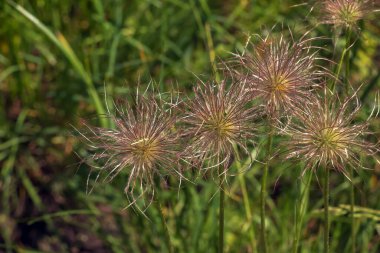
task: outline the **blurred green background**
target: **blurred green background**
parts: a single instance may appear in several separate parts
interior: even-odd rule
[[[248,35],[257,33],[266,35],[275,25],[274,32],[291,29],[297,38],[311,29],[310,35],[325,37],[315,43],[322,48],[321,55],[336,61],[345,43],[330,26],[317,25],[319,13],[311,10],[313,5],[291,0],[226,0],[222,1],[200,0],[30,0],[11,1],[1,0],[0,7],[0,235],[0,252],[165,252],[162,229],[157,211],[150,207],[146,212],[149,220],[133,209],[122,210],[129,204],[123,191],[127,176],[121,174],[110,184],[99,184],[90,195],[86,195],[86,181],[90,169],[77,157],[86,155],[85,147],[73,136],[73,126],[78,127],[80,120],[84,118],[96,125],[108,125],[106,119],[99,120],[96,114],[105,110],[104,93],[108,95],[106,99],[133,99],[138,83],[144,84],[153,79],[162,93],[175,88],[188,95],[197,78],[206,79],[217,75],[215,61],[229,58],[231,53],[243,50]],[[217,190],[214,182],[203,180],[194,185],[185,182],[179,192],[175,186],[163,192],[164,208],[176,252],[215,252],[217,241],[217,218],[218,198],[212,198]],[[268,218],[269,247],[272,252],[287,252],[291,250],[294,231],[295,211],[306,178],[300,178],[301,166],[278,159],[274,160],[269,179]],[[258,162],[252,169],[229,180],[229,195],[226,206],[226,252],[251,252],[259,233],[259,201],[261,166]],[[352,50],[352,86],[365,84],[360,93],[363,104],[362,118],[368,115],[373,104],[374,93],[379,90],[380,40],[380,19],[373,18],[360,22],[360,34]],[[380,252],[380,167],[369,158],[363,163],[372,170],[359,170],[355,178],[358,224],[358,252]],[[349,252],[350,221],[348,211],[342,204],[348,204],[350,182],[340,174],[333,173],[331,186],[332,192],[331,201],[334,211],[331,252]],[[322,222],[318,209],[322,208],[321,189],[316,176],[312,179],[309,205],[302,231],[301,252],[319,252],[322,248]],[[377,133],[379,129],[379,119],[373,119],[370,129]],[[282,140],[277,137],[275,147]],[[236,170],[239,164],[235,163],[232,169]]]

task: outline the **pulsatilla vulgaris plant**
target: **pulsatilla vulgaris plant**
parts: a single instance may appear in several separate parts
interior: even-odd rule
[[[224,252],[224,184],[228,170],[234,158],[235,146],[248,153],[246,143],[253,140],[255,129],[254,121],[257,116],[257,113],[254,107],[248,107],[252,98],[247,88],[246,82],[238,82],[232,81],[232,85],[227,86],[227,80],[218,83],[214,83],[198,84],[194,90],[195,97],[187,103],[188,111],[184,121],[187,125],[184,135],[190,140],[190,145],[186,152],[189,156],[190,161],[198,168],[207,172],[211,170],[211,174],[218,173],[220,190],[219,193],[220,198],[219,215],[219,243],[218,252]]]
[[[179,157],[179,149],[180,145],[178,135],[175,129],[176,120],[175,105],[166,105],[161,99],[157,99],[152,96],[146,97],[142,95],[138,95],[136,99],[136,105],[132,106],[130,103],[126,102],[117,106],[115,115],[109,115],[110,120],[114,123],[115,129],[108,129],[86,125],[89,130],[89,135],[82,135],[95,153],[85,160],[95,169],[99,170],[96,179],[101,178],[105,181],[110,181],[124,169],[128,175],[128,179],[126,183],[125,192],[135,200],[135,196],[140,196],[148,192],[154,194],[155,178],[171,174],[181,176],[180,172],[177,168]],[[106,176],[101,177],[102,173]]]
[[[310,102],[314,96],[312,92],[319,84],[320,80],[324,73],[316,63],[317,57],[317,49],[310,44],[314,39],[305,39],[306,33],[302,38],[297,41],[287,41],[282,34],[278,37],[271,35],[264,38],[259,37],[258,43],[253,43],[249,44],[244,53],[236,56],[237,68],[233,67],[234,71],[240,79],[248,83],[250,91],[253,97],[258,98],[258,102],[266,115],[268,120],[267,122],[268,130],[266,161],[263,171],[261,186],[261,233],[262,247],[261,252],[267,253],[265,211],[267,178],[271,154],[273,135],[273,127],[275,119],[292,112],[294,108],[299,107]]]
[[[225,80],[219,83],[214,82],[203,84],[198,84],[194,89],[195,97],[187,103],[188,112],[183,122],[187,124],[183,134],[190,140],[191,145],[187,148],[186,153],[190,161],[197,167],[207,171],[216,167],[222,168],[217,176],[226,177],[227,171],[231,162],[234,158],[234,145],[239,146],[239,148],[248,153],[247,146],[247,142],[252,141],[254,136],[255,128],[254,121],[258,115],[254,107],[248,106],[252,98],[249,92],[248,87],[246,82],[234,82],[229,86]]]
[[[374,11],[375,4],[375,0],[324,0],[321,4],[321,11],[323,18],[323,23],[336,25],[336,27],[351,28],[356,28],[358,21],[364,18],[369,14]]]
[[[311,96],[311,90],[317,86],[322,73],[317,69],[316,60],[316,52],[310,44],[313,39],[301,39],[295,43],[295,41],[289,42],[282,35],[278,37],[270,36],[263,39],[259,37],[259,42],[250,44],[243,55],[237,55],[238,69],[237,71],[240,78],[249,83],[251,92],[256,96],[260,98],[268,116],[273,116],[277,114],[282,110],[286,110],[295,106],[305,103]]]
[[[378,145],[365,141],[366,135],[370,134],[368,130],[368,120],[363,123],[354,123],[355,118],[360,108],[356,93],[344,101],[340,103],[338,97],[327,98],[325,94],[324,101],[316,100],[312,103],[305,105],[302,109],[298,109],[295,114],[295,121],[284,132],[290,136],[290,141],[286,143],[288,148],[288,158],[296,158],[306,162],[304,171],[311,170],[324,169],[324,218],[325,228],[324,235],[324,252],[329,253],[329,173],[332,168],[342,173],[348,178],[353,178],[353,170],[359,168],[364,168],[359,160],[361,154],[372,155],[378,152]],[[354,211],[354,190],[352,185],[351,192],[351,206],[352,218]],[[355,234],[353,229],[351,243],[355,251]],[[355,221],[353,217],[352,223],[353,227]],[[298,245],[294,245],[296,250]]]
[[[358,168],[362,167],[359,159],[360,154],[374,155],[377,151],[377,144],[373,144],[365,140],[366,135],[370,134],[368,130],[368,121],[352,124],[360,108],[355,94],[341,103],[337,98],[329,99],[329,102],[318,99],[311,103],[305,105],[302,109],[296,110],[296,122],[290,125],[285,132],[291,137],[290,141],[286,143],[288,150],[288,158],[299,158],[306,162],[305,169],[314,169],[320,166],[339,171],[349,178],[350,177],[345,166],[351,166],[354,168]]]

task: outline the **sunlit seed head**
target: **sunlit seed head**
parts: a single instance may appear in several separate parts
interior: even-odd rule
[[[374,10],[374,0],[324,0],[322,4],[323,23],[332,24],[338,27],[349,27],[354,28],[357,26],[357,22],[365,17]]]
[[[344,154],[349,147],[347,146],[350,140],[341,131],[345,129],[340,129],[337,127],[327,127],[323,129],[321,129],[319,133],[316,133],[315,140],[315,144],[320,147],[321,152],[322,152],[326,153],[321,156],[331,160],[334,156],[332,154],[336,153],[337,154]]]
[[[148,138],[143,138],[133,143],[131,143],[131,153],[135,156],[137,161],[143,166],[145,162],[145,167],[150,168],[154,165],[155,161],[159,160],[160,150],[160,142],[156,140],[151,140]]]
[[[166,106],[165,102],[152,96],[146,97],[139,95],[136,100],[136,105],[133,107],[128,103],[123,104],[116,108],[116,113],[108,116],[115,126],[115,129],[109,129],[94,127],[86,125],[89,130],[87,134],[81,135],[93,151],[93,155],[87,158],[86,162],[94,168],[100,168],[99,172],[96,177],[97,181],[105,171],[104,181],[110,181],[123,170],[128,176],[128,180],[126,184],[125,190],[128,195],[134,197],[135,193],[139,195],[145,192],[150,192],[154,191],[154,178],[168,174],[181,175],[177,168],[180,150],[179,146],[180,144],[178,135],[175,130],[176,116],[174,112],[175,105]]]
[[[194,90],[195,97],[187,103],[188,111],[184,121],[187,123],[185,129],[185,135],[189,140],[189,145],[186,151],[189,160],[199,168],[207,170],[214,167],[223,167],[223,171],[226,172],[234,152],[234,145],[239,146],[241,149],[246,150],[246,143],[253,141],[255,126],[253,122],[257,116],[256,110],[248,106],[252,98],[248,90],[247,84],[235,82],[228,86],[226,80],[219,83],[198,84]]]
[[[364,139],[367,133],[367,122],[360,124],[354,124],[353,121],[356,114],[358,112],[359,106],[352,108],[353,97],[340,104],[336,99],[329,103],[317,100],[314,104],[309,104],[297,110],[295,120],[284,130],[291,139],[285,144],[288,152],[288,158],[297,158],[306,161],[306,168],[309,169],[324,166],[335,169],[347,175],[346,170],[346,166],[352,166],[356,168],[360,168],[361,164],[358,158],[358,154],[372,154],[377,152],[378,148],[376,144],[369,143]]]
[[[312,39],[295,42],[287,41],[282,35],[278,37],[272,35],[258,41],[258,43],[252,43],[243,54],[237,56],[238,65],[237,72],[241,79],[245,80],[250,84],[250,88],[253,95],[260,98],[268,116],[277,116],[279,112],[283,112],[288,110],[297,105],[305,103],[312,97],[311,90],[318,86],[322,73],[317,67],[316,62],[316,52],[309,44]]]
[[[210,115],[204,119],[204,128],[211,133],[217,138],[221,138],[220,139],[233,137],[237,131],[237,126],[236,126],[234,121],[233,120],[228,118],[228,112],[226,112],[220,111]]]
[[[281,93],[286,93],[289,87],[289,83],[286,78],[282,76],[277,76],[279,77],[275,77],[273,82],[272,84],[273,88],[273,92],[276,93],[276,92]]]

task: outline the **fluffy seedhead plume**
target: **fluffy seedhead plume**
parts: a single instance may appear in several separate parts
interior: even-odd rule
[[[187,125],[184,131],[185,135],[189,140],[189,146],[186,151],[188,158],[194,166],[199,168],[204,172],[211,170],[219,175],[224,177],[234,158],[234,146],[238,147],[248,153],[246,143],[251,142],[254,136],[255,126],[253,122],[257,115],[257,111],[253,108],[248,106],[251,100],[251,96],[247,89],[247,83],[242,83],[234,82],[227,88],[227,81],[223,81],[219,83],[198,84],[194,90],[195,96],[187,105],[188,111],[184,121]]]
[[[356,99],[356,94],[345,101],[341,103],[336,97],[331,102],[316,100],[314,103],[306,105],[301,109],[296,111],[296,119],[283,131],[290,137],[290,141],[285,143],[288,153],[288,158],[297,158],[306,162],[305,170],[318,168],[320,166],[334,169],[342,173],[348,177],[346,170],[346,166],[352,166],[356,169],[362,167],[359,158],[360,154],[374,155],[378,150],[378,145],[370,143],[363,138],[370,134],[368,131],[368,120],[361,124],[353,122],[360,107]],[[356,104],[354,108],[352,110],[352,104]]]
[[[110,129],[89,126],[85,123],[89,133],[82,135],[93,151],[93,155],[84,160],[97,172],[96,180],[110,181],[123,170],[128,175],[128,179],[126,183],[125,192],[133,198],[132,204],[136,200],[135,196],[142,196],[145,192],[154,193],[154,185],[157,177],[162,177],[169,174],[175,174],[180,175],[178,169],[179,139],[175,130],[176,116],[172,110],[174,105],[168,105],[152,96],[147,98],[138,94],[135,107],[126,102],[117,106],[116,114],[109,116],[116,128]]]
[[[323,0],[322,5],[321,12],[323,16],[323,23],[336,25],[334,26],[339,27],[356,27],[358,21],[366,17],[370,13],[374,11],[375,1],[373,0]]]
[[[250,86],[251,93],[260,98],[265,108],[266,114],[271,117],[277,116],[280,111],[288,110],[300,105],[307,103],[312,95],[311,91],[317,84],[321,76],[321,72],[316,67],[316,53],[310,45],[311,39],[307,40],[302,39],[297,42],[288,42],[282,35],[279,37],[269,36],[264,39],[260,38],[258,43],[250,44],[244,54],[237,56],[239,70],[237,71],[240,79],[245,80]]]

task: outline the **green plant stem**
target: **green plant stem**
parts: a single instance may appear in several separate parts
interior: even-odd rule
[[[350,67],[350,49],[349,51],[351,44],[351,29],[349,28],[347,28],[345,41],[346,43],[345,49],[347,52],[346,51],[345,64],[346,69],[345,72],[345,79],[346,83],[345,86],[346,90],[345,90],[347,95],[348,95],[349,89],[349,85]]]
[[[351,43],[350,41],[351,35],[351,29],[348,28],[346,32],[345,43],[345,47],[341,55],[337,69],[337,70],[335,74],[335,78],[333,83],[331,87],[332,92],[336,91],[335,90],[335,86],[337,81],[338,80],[342,69],[343,63],[345,63],[346,70],[345,75],[346,75],[346,79],[344,80],[348,81],[348,75],[350,66],[349,65],[349,55],[350,57],[349,51]],[[346,93],[348,90],[348,82],[346,85]]]
[[[303,223],[303,219],[305,215],[308,203],[310,186],[311,181],[313,174],[314,173],[310,172],[307,178],[306,184],[302,190],[302,184],[301,187],[301,198],[300,203],[296,208],[296,221],[295,236],[293,242],[293,253],[297,253],[298,251],[298,247],[301,235],[301,230]]]
[[[329,168],[326,167],[325,169],[324,182],[324,195],[323,193],[324,201],[324,214],[325,218],[324,231],[324,253],[329,253],[329,231],[330,227],[329,216]]]
[[[270,156],[271,156],[272,143],[273,137],[272,128],[270,127],[268,136],[267,149],[266,162],[264,168],[262,179],[261,189],[261,193],[260,198],[261,196],[261,203],[260,201],[261,207],[260,217],[261,219],[261,234],[262,248],[262,252],[265,253],[267,252],[267,245],[265,227],[266,229],[265,220],[265,209],[267,190],[266,191],[267,185],[267,181],[269,165]]]
[[[355,198],[354,183],[354,170],[351,166],[351,178],[352,182],[351,183],[350,200],[351,222],[351,226],[352,252],[355,253],[356,251],[356,229],[354,213]]]
[[[223,177],[220,175],[219,174],[220,182],[220,192],[219,215],[219,246],[218,251],[219,253],[223,253],[224,251],[224,204],[225,200],[224,185]]]
[[[352,167],[351,168],[351,179],[352,181],[350,187],[350,201],[351,221],[351,232],[352,252],[355,253],[356,251],[356,239],[355,222],[354,213],[355,197],[354,184],[353,179],[354,171]],[[350,51],[348,50],[351,44],[351,29],[347,27],[346,36],[346,44],[347,54],[345,58],[345,63],[346,71],[345,69],[346,90],[346,94],[348,95],[349,88],[348,90],[348,88],[350,76]]]
[[[334,94],[335,90],[336,83],[339,78],[341,70],[345,56],[347,52],[347,51],[348,50],[344,49],[341,56],[338,66],[335,76],[333,83],[331,87],[332,92],[333,92]]]
[[[245,179],[245,174],[240,172],[238,177],[243,198],[243,200],[244,208],[247,220],[247,221],[250,225],[248,229],[249,229],[249,235],[251,242],[251,246],[252,248],[250,252],[255,253],[256,251],[256,242],[255,237],[256,239],[255,232],[253,222],[253,211],[250,206],[249,197],[247,189],[247,187]],[[239,161],[239,159],[237,159],[236,164],[237,171],[241,171],[242,167],[242,165]],[[235,144],[234,147],[235,152],[238,152]],[[248,163],[243,165],[245,168]],[[256,151],[251,151],[254,152]],[[251,155],[252,157],[252,152]]]
[[[254,229],[253,220],[253,214],[249,203],[249,199],[246,184],[245,179],[243,174],[239,174],[239,179],[241,187],[243,198],[244,208],[245,206],[246,217],[249,223],[251,223],[251,226],[249,230],[249,235],[251,240],[252,248],[252,253],[255,253],[256,251],[255,233]]]
[[[172,245],[168,228],[165,217],[163,211],[161,203],[158,196],[158,190],[155,195],[155,199],[154,201],[159,212],[162,226],[164,230],[165,237],[166,243],[168,250],[169,253],[173,253],[173,249]]]

